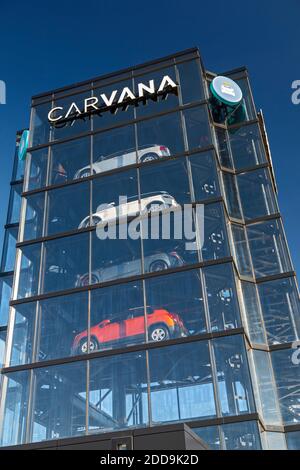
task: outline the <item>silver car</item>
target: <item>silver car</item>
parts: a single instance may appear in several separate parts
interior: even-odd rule
[[[91,174],[95,174],[114,169],[137,163],[138,162],[144,162],[151,161],[170,156],[170,150],[165,146],[156,144],[142,146],[136,153],[136,149],[128,149],[124,151],[115,153],[108,155],[99,157],[92,165],[92,171],[89,165],[78,170],[74,176],[74,179],[77,179],[90,176]]]

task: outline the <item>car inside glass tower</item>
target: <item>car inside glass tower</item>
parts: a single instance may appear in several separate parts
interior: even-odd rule
[[[276,181],[262,112],[255,109],[247,71],[244,67],[220,74],[206,71],[197,48],[33,97],[29,130],[29,147],[23,159],[17,158],[21,134],[17,134],[14,164],[0,275],[0,362],[1,366],[0,444],[7,446],[184,422],[206,442],[211,449],[240,450],[300,448],[300,366],[296,356],[300,330],[299,293],[278,206]],[[188,248],[188,235],[176,236],[176,225],[184,216],[183,209],[189,212],[195,237],[193,248]],[[108,227],[115,229],[116,237],[99,237]],[[123,236],[131,232],[133,222],[139,226],[138,236]],[[166,217],[171,228],[167,235],[160,229]],[[143,236],[148,222],[152,235],[156,226],[155,236]],[[196,209],[201,206],[203,215],[199,223]],[[86,103],[96,103],[95,97],[102,105],[86,107]]]

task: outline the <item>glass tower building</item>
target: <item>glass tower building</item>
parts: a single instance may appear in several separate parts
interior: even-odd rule
[[[29,132],[30,144],[25,161],[15,157],[0,276],[0,357],[1,361],[0,442],[3,447],[182,422],[186,423],[213,449],[300,449],[300,367],[297,348],[300,330],[299,294],[277,203],[277,189],[263,116],[255,107],[246,69],[242,68],[223,73],[239,85],[243,93],[243,116],[235,122],[222,117],[222,112],[214,106],[209,86],[216,74],[205,70],[197,49],[191,49],[164,58],[33,97]],[[140,231],[144,231],[148,220],[159,225],[166,213],[172,222],[183,205],[188,208],[196,238],[192,249],[187,249],[188,236],[177,237],[171,229],[168,237],[121,237],[136,219],[132,213],[139,213]],[[115,220],[113,227],[120,236],[113,238],[100,236],[99,229],[108,220]],[[202,230],[197,217],[196,207],[202,207]]]

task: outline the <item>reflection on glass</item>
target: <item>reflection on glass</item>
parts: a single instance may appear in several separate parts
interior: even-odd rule
[[[148,324],[148,333],[149,341],[160,341],[170,338],[183,337],[207,332],[200,274],[198,270],[184,271],[186,272],[172,274],[145,280],[147,305],[157,312],[156,317],[156,324],[151,324],[153,319],[147,316]]]
[[[90,137],[86,137],[79,139],[57,145],[53,145],[51,148],[50,170],[49,183],[52,184],[61,184],[71,180],[90,176],[91,172],[90,163]]]
[[[288,278],[259,284],[258,287],[266,331],[269,344],[276,344],[295,341],[300,337],[300,308],[299,297],[295,281],[293,278]]]
[[[202,79],[201,71],[201,67],[199,59],[194,60],[183,63],[176,65],[179,72],[180,80],[180,85],[182,100],[182,104],[188,104],[196,101],[200,101],[204,99],[204,93]]]
[[[34,329],[36,318],[36,302],[30,302],[15,306],[14,311],[13,337],[10,361],[11,366],[29,363],[32,361]]]
[[[264,326],[261,309],[258,296],[257,288],[255,284],[248,282],[241,282],[243,297],[244,309],[246,316],[246,320],[248,333],[252,342],[259,344],[265,344],[266,340]]]
[[[9,203],[9,209],[8,213],[7,224],[9,224],[18,223],[20,218],[21,200],[21,194],[23,186],[23,183],[18,183],[20,184],[15,184],[11,186],[10,198]]]
[[[266,276],[279,273],[291,271],[292,268],[282,227],[281,221],[277,219],[251,225],[247,226],[247,232],[249,244],[255,276],[260,277]]]
[[[228,134],[232,156],[235,169],[250,168],[265,162],[266,158],[263,144],[258,125],[256,123],[251,125],[243,126],[236,129],[229,130]]]
[[[189,150],[206,147],[212,144],[211,132],[209,124],[208,114],[206,105],[199,107],[193,108],[183,111],[188,142]]]
[[[28,181],[26,186],[26,190],[31,190],[44,187],[47,183],[47,175],[48,153],[48,147],[37,150],[30,153],[29,164],[30,165],[29,172]]]
[[[200,201],[219,196],[220,192],[217,173],[216,166],[215,155],[211,151],[210,153],[204,152],[189,157],[191,167],[193,184],[194,194],[195,201]]]
[[[3,248],[1,266],[1,271],[6,272],[13,271],[15,266],[16,244],[18,236],[19,226],[15,227],[11,227],[6,229],[5,231]]]
[[[0,327],[2,326],[6,326],[8,321],[9,307],[9,303],[11,296],[12,285],[13,279],[13,275],[6,275],[0,277]]]
[[[34,147],[46,143],[50,140],[50,126],[48,120],[48,113],[52,107],[52,103],[49,102],[44,104],[39,105],[32,108],[31,121],[30,133],[31,137],[31,146]]]
[[[26,198],[26,209],[24,225],[24,229],[23,240],[29,240],[41,237],[43,234],[43,223],[44,213],[45,193],[41,192],[30,196]]]
[[[238,269],[240,274],[244,276],[253,277],[251,260],[250,257],[249,247],[247,243],[245,229],[244,227],[239,225],[231,224],[231,227],[234,243],[235,258],[237,263]]]
[[[2,425],[0,440],[2,446],[19,444],[24,443],[26,430],[26,420],[28,405],[28,399],[30,371],[20,371],[11,373],[6,376],[8,382],[7,387],[7,391],[5,403],[4,415]]]
[[[260,434],[257,422],[253,421],[244,422],[225,424],[221,426],[221,431],[223,434],[224,450],[261,450]]]
[[[237,219],[242,220],[242,213],[241,209],[240,198],[236,177],[230,173],[222,172],[222,176],[225,193],[226,199],[226,206],[230,217]]]
[[[149,350],[150,378],[152,419],[154,423],[160,423],[197,418],[199,419],[204,418],[214,417],[216,413],[210,360],[207,342],[197,342],[197,343],[177,345],[159,349]]]
[[[201,251],[203,260],[211,260],[220,258],[228,256],[228,248],[227,237],[224,218],[224,214],[223,209],[220,203],[211,204],[205,205],[204,210],[204,238]]]
[[[218,378],[218,388],[220,400],[222,415],[239,415],[249,413],[254,410],[254,405],[250,379],[247,359],[243,337],[236,335],[217,339],[213,341],[213,345],[216,363]]]
[[[138,352],[91,360],[90,363],[90,378],[88,403],[89,407],[89,433],[95,432],[124,429],[131,427],[137,427],[147,425],[149,421],[148,414],[146,360],[144,352]]]
[[[20,249],[21,262],[19,278],[18,291],[17,298],[23,298],[32,296],[38,294],[38,285],[40,262],[40,258],[41,244],[34,244],[25,246]]]
[[[203,426],[205,427],[192,428],[193,432],[195,432],[208,446],[210,451],[211,450],[220,450],[221,448],[221,444],[219,432],[219,426]]]
[[[293,431],[295,432],[290,432],[286,433],[287,445],[289,450],[300,450],[300,431]]]
[[[85,422],[86,418],[86,365],[83,361],[67,364],[54,366],[46,368],[35,369],[34,373],[35,377],[35,383],[33,399],[33,418],[31,442],[55,439],[66,437],[70,437],[84,434],[86,430]]]
[[[47,241],[45,244],[45,248],[43,270],[43,275],[41,285],[42,292],[46,292],[57,291],[77,287],[81,274],[88,272],[89,259],[88,255],[89,251],[89,233],[84,233],[84,234]]]
[[[224,264],[204,268],[204,272],[208,303],[210,318],[210,327],[212,332],[228,330],[237,328],[241,325],[239,309],[233,271],[231,264]]]

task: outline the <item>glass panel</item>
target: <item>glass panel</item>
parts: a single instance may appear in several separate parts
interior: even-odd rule
[[[122,347],[145,342],[145,317],[143,295],[142,282],[135,282],[133,283],[123,284],[95,290],[91,290],[91,310],[90,351]],[[87,352],[88,348],[88,342],[87,331],[83,331],[78,334],[74,341],[74,346],[82,353]]]
[[[244,218],[247,220],[278,212],[278,208],[269,173],[267,169],[261,169],[256,171],[241,174],[237,175],[237,179],[241,201]],[[249,197],[252,193],[256,197]]]
[[[26,190],[31,190],[44,187],[47,183],[47,174],[48,152],[48,146],[39,150],[34,151],[30,153],[30,164],[28,181],[26,185]]]
[[[225,446],[225,450],[260,450],[261,448],[260,436],[257,422],[251,421],[246,421],[248,422],[243,422],[226,424],[221,427],[223,435]]]
[[[9,309],[9,303],[11,296],[13,278],[13,274],[8,276],[1,276],[0,279],[0,327],[2,326],[6,326],[8,321]]]
[[[212,332],[228,330],[240,327],[241,323],[236,289],[233,271],[231,264],[225,264],[221,265],[211,266],[203,269],[205,280],[209,311],[210,319],[210,328]]]
[[[290,261],[285,238],[283,233],[281,221],[277,219],[269,221],[255,224],[247,226],[247,232],[252,260],[254,268],[255,276],[259,277],[271,275],[279,273],[291,271],[292,267]]]
[[[172,113],[167,115],[147,120],[137,123],[138,149],[149,149],[155,147],[163,147],[165,155],[172,155],[184,152],[184,147],[182,130],[180,117],[180,113]]]
[[[115,129],[112,129],[107,132],[102,132],[93,136],[93,157],[92,174],[95,174],[137,163],[137,154],[136,150],[134,126],[128,126]],[[139,150],[139,161],[143,161],[151,154],[161,153],[157,147],[146,147]]]
[[[19,145],[17,145],[15,153],[14,162],[14,166],[12,178],[12,181],[16,181],[24,178],[24,172],[26,159],[20,160],[18,157],[18,151]]]
[[[90,363],[89,415],[89,432],[92,433],[104,431],[110,431],[147,425],[149,421],[148,414],[146,365],[145,352],[140,352],[108,357],[90,360]]]
[[[242,220],[242,213],[241,209],[239,193],[238,188],[236,177],[232,174],[224,172],[222,172],[222,176],[225,194],[226,205],[229,215],[233,218]]]
[[[210,450],[220,450],[221,446],[220,438],[219,433],[219,426],[206,426],[208,427],[204,427],[192,428],[193,432],[194,432],[208,445]]]
[[[2,272],[6,272],[13,271],[15,266],[16,244],[18,236],[19,226],[13,227],[5,230],[5,234],[4,238],[2,258],[1,269]]]
[[[10,366],[13,366],[32,362],[33,346],[34,329],[36,317],[36,302],[30,302],[15,306],[14,311],[13,335],[12,346],[10,361]]]
[[[256,380],[257,392],[256,396],[255,396],[258,409],[262,415],[265,423],[268,425],[282,425],[279,407],[276,387],[269,353],[264,351],[253,350],[254,371]]]
[[[206,153],[200,153],[189,157],[191,167],[195,201],[200,201],[219,196],[220,192],[217,173],[215,157],[214,153],[210,152],[209,153],[205,152]]]
[[[199,270],[192,270],[179,273],[173,274],[147,279],[145,283],[148,314],[147,318],[148,322],[148,327],[149,341],[160,341],[168,339],[188,336],[207,332],[205,314],[200,275]]]
[[[21,195],[23,187],[23,183],[12,185],[11,189],[8,214],[7,223],[8,224],[18,223],[20,218],[21,202]]]
[[[73,363],[38,369],[34,370],[35,378],[35,387],[33,399],[33,417],[31,442],[33,442],[75,436],[84,434],[86,430],[86,364],[82,361]]]
[[[86,137],[79,139],[64,143],[59,145],[55,145],[51,147],[51,156],[50,175],[49,180],[50,184],[60,184],[69,181],[91,175],[90,164],[90,137]]]
[[[289,450],[300,450],[300,431],[295,431],[297,432],[290,432],[286,433],[287,445]]]
[[[233,169],[234,166],[231,151],[229,144],[228,134],[226,130],[222,128],[216,127],[215,126],[215,131],[218,148],[219,157],[220,163],[223,167],[231,169]]]
[[[74,136],[87,131],[91,130],[91,121],[90,116],[80,117],[82,116],[77,116],[77,112],[73,106],[71,113],[67,119],[58,122],[52,126],[52,140],[62,139]],[[57,114],[65,116],[69,111],[74,102],[81,112],[85,111],[84,110],[84,99],[91,97],[91,91],[84,92],[86,93],[77,94],[67,97],[55,100],[54,107],[62,107],[63,109]],[[52,107],[49,106],[48,113]]]
[[[44,276],[41,285],[41,292],[47,292],[56,291],[73,288],[81,284],[78,282],[83,274],[88,272],[89,262],[89,233],[85,233],[79,235],[52,240],[45,243],[45,249],[43,269]]]
[[[91,224],[96,225],[100,222],[115,222],[118,218],[131,217],[137,215],[140,211],[137,181],[137,174],[136,170],[130,170],[128,171],[106,176],[106,177],[93,180],[93,211]],[[84,219],[80,222],[80,227],[82,227],[90,225],[89,216]]]
[[[166,162],[156,165],[147,166],[140,169],[140,180],[142,204],[145,197],[154,197],[171,196],[171,206],[176,207],[176,203],[180,204],[191,203],[191,197],[188,178],[188,172],[186,160],[181,158],[174,161]]]
[[[246,317],[247,328],[250,339],[253,343],[261,344],[265,344],[266,340],[264,327],[260,305],[258,297],[257,288],[255,284],[247,282],[241,282],[242,288],[244,306]]]
[[[76,348],[76,338],[83,331],[87,331],[88,315],[88,293],[84,292],[76,294],[44,300],[39,303],[39,314],[37,330],[37,340],[38,348],[36,360],[40,361],[53,359],[70,356],[74,354],[80,354],[88,351],[81,351]]]
[[[283,422],[286,425],[295,424],[300,422],[300,384],[299,349],[295,349],[289,348],[289,349],[273,352],[271,356],[273,365],[276,382],[279,401]]]
[[[91,283],[93,284],[136,275],[141,274],[141,245],[139,239],[126,238],[122,239],[122,233],[115,238],[103,239],[104,230],[101,236],[101,240],[98,236],[99,232],[98,226],[96,232],[92,232],[92,264]],[[80,277],[77,286],[87,285],[89,281],[87,270]],[[125,233],[125,237],[128,232],[128,225],[122,223],[116,226],[110,226]]]
[[[188,109],[183,112],[184,117],[187,136],[189,150],[206,147],[212,145],[212,141],[211,130],[210,130],[208,114],[206,105],[199,107]]]
[[[202,100],[205,98],[204,93],[202,79],[200,64],[200,60],[195,60],[176,65],[180,76],[180,85],[182,100],[182,104],[188,104],[193,102]]]
[[[45,192],[32,195],[26,198],[26,209],[24,225],[24,229],[23,240],[29,240],[37,238],[43,236],[43,222],[44,214],[45,196]]]
[[[266,436],[267,444],[268,445],[267,450],[287,450],[285,435],[284,433],[276,432],[265,432]]]
[[[196,418],[198,419],[212,417],[216,415],[210,360],[207,342],[196,342],[198,343],[185,344],[149,350],[150,376],[152,420],[154,424],[158,424],[171,421],[177,421]]]
[[[40,262],[40,258],[41,244],[34,244],[25,246],[20,249],[21,262],[19,278],[18,291],[17,298],[21,298],[33,296],[38,294],[38,285]]]
[[[262,140],[259,129],[258,124],[253,124],[251,125],[243,126],[236,129],[232,129],[228,131],[228,135],[235,169],[250,168],[265,162],[266,161],[266,157]]]
[[[210,260],[217,259],[225,257],[229,255],[228,247],[227,236],[225,225],[223,208],[220,203],[211,204],[205,205],[204,210],[204,242],[202,246],[202,256],[203,260]]]
[[[243,337],[235,335],[217,339],[213,341],[213,346],[216,360],[219,396],[221,405],[221,409],[223,416],[234,415],[240,415],[249,413],[254,411],[254,405],[247,359]]]
[[[2,446],[19,444],[24,443],[25,439],[27,410],[28,406],[28,399],[30,371],[18,371],[6,375],[8,383],[7,388],[7,393],[5,399],[5,403],[4,416],[2,424],[1,443]]]
[[[0,368],[2,368],[4,364],[4,358],[5,360],[4,354],[5,356],[5,348],[6,342],[7,330],[6,329],[2,330],[1,328],[0,333]]]
[[[238,268],[239,273],[244,276],[253,277],[252,268],[249,249],[246,238],[245,228],[238,225],[232,224],[231,226],[234,244],[233,243],[233,248],[235,252],[235,256]]]
[[[177,107],[179,103],[177,93],[177,88],[167,88],[167,87],[163,90],[166,92],[161,95],[154,94],[152,99],[148,93],[148,99],[139,102],[138,106],[136,108],[137,117],[139,117],[157,113],[172,109]],[[148,82],[151,80],[154,80],[154,86],[155,90],[158,90],[162,81],[164,76],[170,77],[175,84],[177,82],[175,72],[175,66],[171,67],[165,68],[156,71],[152,71],[144,75],[136,77],[134,80],[135,84],[135,89],[136,95],[138,92],[138,84],[141,83],[148,86],[152,85]]]
[[[236,77],[232,74],[228,75],[230,77],[237,82],[242,91],[243,95],[243,104],[246,111],[246,120],[251,120],[256,118],[256,112],[254,103],[251,95],[251,91],[249,81],[247,77],[238,78]]]
[[[30,130],[31,140],[31,146],[34,147],[46,143],[50,140],[50,126],[48,120],[48,113],[52,107],[51,101],[49,102],[32,108],[31,119],[31,126]]]
[[[90,208],[90,191],[89,182],[81,182],[83,183],[72,185],[67,187],[54,190],[48,192],[48,206],[45,233],[47,235],[79,229],[82,220],[89,218]]]
[[[258,285],[258,289],[262,306],[263,316],[269,344],[278,344],[287,342],[291,342],[298,339],[300,335],[300,308],[299,297],[294,279],[290,278],[268,282]]]
[[[94,114],[92,118],[93,122],[93,129],[96,130],[102,128],[109,127],[124,122],[129,121],[134,119],[134,106],[125,104],[120,107],[116,106],[112,106],[110,109],[106,109],[102,112],[98,112]],[[113,104],[116,105],[124,87],[128,87],[132,91],[133,88],[131,79],[128,79],[115,83],[97,88],[93,90],[93,95],[99,98],[99,102],[98,106],[105,106],[105,102],[99,97],[104,94],[108,103],[113,97],[113,92],[118,91],[114,100],[113,99]]]

